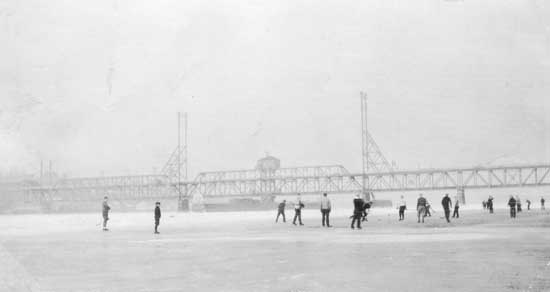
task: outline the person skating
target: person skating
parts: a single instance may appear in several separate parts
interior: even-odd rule
[[[487,202],[486,201],[482,201],[482,205],[484,210],[488,209],[487,208]]]
[[[161,213],[160,204],[161,204],[160,202],[156,202],[155,205],[154,213],[155,225],[155,229],[154,233],[157,234],[159,234],[158,229],[158,227],[160,223]]]
[[[516,196],[516,205],[518,214],[520,212],[522,212],[521,201],[519,197],[520,196]]]
[[[300,226],[301,225],[305,225],[302,223],[301,212],[301,211],[305,206],[301,200],[301,197],[299,193],[297,199],[297,200],[294,206],[295,213],[293,221],[293,224],[296,225],[296,221],[298,218]]]
[[[508,202],[508,206],[510,207],[510,214],[511,218],[516,218],[516,201],[514,197],[515,196],[510,196],[510,198]]]
[[[541,197],[541,201],[540,199],[541,205],[541,210],[545,210],[545,201],[544,197]]]
[[[106,196],[105,195],[104,200],[102,206],[103,225],[103,231],[108,231],[107,224],[108,219],[109,221],[109,212],[111,208],[110,207],[108,204],[108,197]]]
[[[431,206],[428,200],[426,198],[426,203],[425,216],[431,217],[431,214],[430,210]]]
[[[362,215],[362,221],[368,221],[367,217],[370,211],[371,206],[372,208],[372,203],[373,202],[364,200]]]
[[[460,203],[458,198],[456,198],[455,203],[453,215],[453,216],[451,217],[456,218],[454,217],[459,218],[459,205]]]
[[[364,201],[360,196],[358,193],[353,201],[354,207],[353,217],[351,225],[351,229],[355,229],[355,222],[357,222],[357,228],[361,230],[361,219],[364,207]]]
[[[398,208],[399,210],[399,221],[405,220],[404,219],[404,213],[406,209],[406,202],[403,195],[401,195],[401,201],[400,199]]]
[[[450,208],[452,208],[452,204],[451,199],[450,199],[448,194],[445,194],[445,195],[441,202],[444,210],[446,220],[449,224],[450,220],[449,218],[450,216]]]
[[[530,211],[530,208],[531,202],[528,198],[526,201],[527,205],[527,210]]]
[[[418,223],[420,223],[422,219],[422,223],[424,223],[424,219],[426,216],[426,209],[427,201],[423,196],[423,194],[420,194],[418,199],[417,202],[417,209]]]
[[[493,205],[493,197],[491,196],[489,196],[487,203],[487,208],[488,208],[490,213],[492,214],[494,212]]]
[[[282,215],[283,219],[283,222],[286,222],[285,212],[286,200],[283,200],[278,206],[278,212],[276,218],[276,222],[277,224],[280,215]]]
[[[330,223],[329,222],[329,217],[331,209],[331,202],[329,198],[327,197],[327,193],[324,193],[322,197],[321,196],[321,201],[320,208],[322,216],[322,226],[331,227]],[[326,226],[325,224],[326,222]]]

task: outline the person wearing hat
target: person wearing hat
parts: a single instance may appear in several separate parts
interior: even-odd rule
[[[330,223],[329,222],[329,217],[331,210],[331,202],[329,198],[327,197],[327,193],[324,193],[322,197],[321,198],[320,210],[322,215],[322,226],[331,227]]]
[[[353,201],[354,206],[354,210],[352,218],[353,218],[351,225],[351,229],[355,229],[355,222],[357,222],[357,228],[361,230],[361,221],[364,205],[364,201],[361,197],[358,193]]]
[[[459,205],[460,203],[458,197],[457,197],[455,201],[455,203],[453,215],[453,216],[451,217],[456,218],[454,217],[459,218]]]
[[[452,208],[452,204],[451,199],[450,199],[448,194],[445,194],[444,198],[442,200],[442,204],[444,211],[446,220],[449,224],[450,220],[449,218],[450,216],[450,208]]]
[[[301,211],[305,206],[302,201],[301,198],[300,194],[298,194],[296,202],[294,206],[295,212],[294,218],[293,221],[293,225],[296,225],[296,221],[298,218],[300,226],[301,225],[305,225],[302,223],[301,212]]]
[[[110,207],[108,204],[108,197],[106,196],[105,195],[104,200],[102,206],[103,225],[103,231],[108,231],[107,224],[108,219],[109,221],[109,212],[111,208]]]
[[[158,227],[160,223],[161,213],[160,204],[161,204],[160,202],[156,202],[155,205],[154,213],[155,225],[155,234],[159,234],[158,229]]]
[[[417,201],[417,210],[418,222],[419,224],[422,220],[422,223],[424,223],[424,218],[426,217],[426,213],[427,201],[423,196],[423,194],[419,194],[419,197]]]
[[[493,206],[493,202],[494,198],[491,196],[489,196],[487,203],[487,208],[489,209],[489,213],[491,213],[491,215],[494,211]]]
[[[509,200],[508,205],[510,208],[510,217],[512,218],[516,218],[516,201],[513,195],[511,195]]]

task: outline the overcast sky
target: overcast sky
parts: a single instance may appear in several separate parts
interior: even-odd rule
[[[550,162],[550,4],[545,1],[434,1],[260,1],[98,0],[84,4],[80,1],[2,0],[0,8],[0,172],[16,168],[37,174],[41,160],[52,160],[56,171],[74,176],[141,174],[160,169],[176,145],[176,111],[189,112],[190,174],[208,170],[251,168],[266,152],[281,159],[283,166],[342,164],[352,171],[361,169],[360,90],[369,93],[369,130],[389,160],[394,160],[400,168],[470,166],[475,165]]]

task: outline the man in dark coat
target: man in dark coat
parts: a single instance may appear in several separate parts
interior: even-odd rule
[[[516,218],[516,201],[514,197],[512,196],[511,195],[508,204],[510,208],[510,214],[511,218]]]
[[[104,200],[102,206],[103,225],[103,231],[108,231],[107,224],[108,219],[109,221],[109,216],[110,207],[108,204],[108,197],[106,196],[105,195]]]
[[[422,219],[422,223],[424,223],[424,218],[426,217],[426,213],[427,201],[423,196],[423,194],[420,194],[418,199],[417,202],[417,209],[418,223],[420,223]]]
[[[373,203],[372,201],[365,201],[363,207],[362,217],[362,221],[368,221],[367,217],[369,213]]]
[[[445,216],[447,222],[450,222],[450,218],[449,220],[450,214],[450,208],[452,208],[452,204],[451,199],[450,199],[448,194],[445,194],[445,195],[441,202],[444,210]]]
[[[487,208],[488,208],[490,213],[493,213],[494,212],[493,205],[493,197],[491,196],[489,196],[487,203]]]
[[[278,213],[276,218],[276,222],[277,224],[280,215],[282,215],[283,219],[283,222],[286,222],[285,212],[286,200],[283,200],[278,206]]]
[[[161,211],[160,206],[160,202],[156,202],[155,207],[154,213],[155,223],[155,234],[159,234],[158,229],[159,223],[160,225]]]
[[[364,208],[364,201],[360,196],[358,193],[353,201],[354,207],[353,217],[351,225],[351,229],[355,229],[355,224],[357,221],[357,228],[361,230],[361,221],[362,215]]]
[[[545,200],[542,196],[540,201],[541,203],[541,210],[545,210]]]

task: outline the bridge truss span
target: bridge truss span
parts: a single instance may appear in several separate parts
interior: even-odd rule
[[[527,165],[521,166],[483,167],[474,168],[452,169],[429,169],[414,171],[405,171],[368,174],[370,184],[366,187],[372,190],[385,191],[419,190],[442,189],[467,188],[494,188],[550,185],[550,165]]]
[[[374,192],[410,191],[456,189],[502,188],[511,187],[544,186],[550,186],[550,165],[527,165],[519,166],[485,167],[446,169],[427,169],[408,171],[396,171],[365,174],[366,180],[362,180],[362,174],[350,173],[342,166],[325,166],[281,169],[282,171],[266,175],[254,170],[207,173],[200,174],[194,182],[187,182],[188,196],[215,197],[228,197],[249,196],[271,194],[293,194],[300,193],[304,194],[328,192],[335,193],[360,193],[362,189],[362,181],[368,182],[366,190]]]

